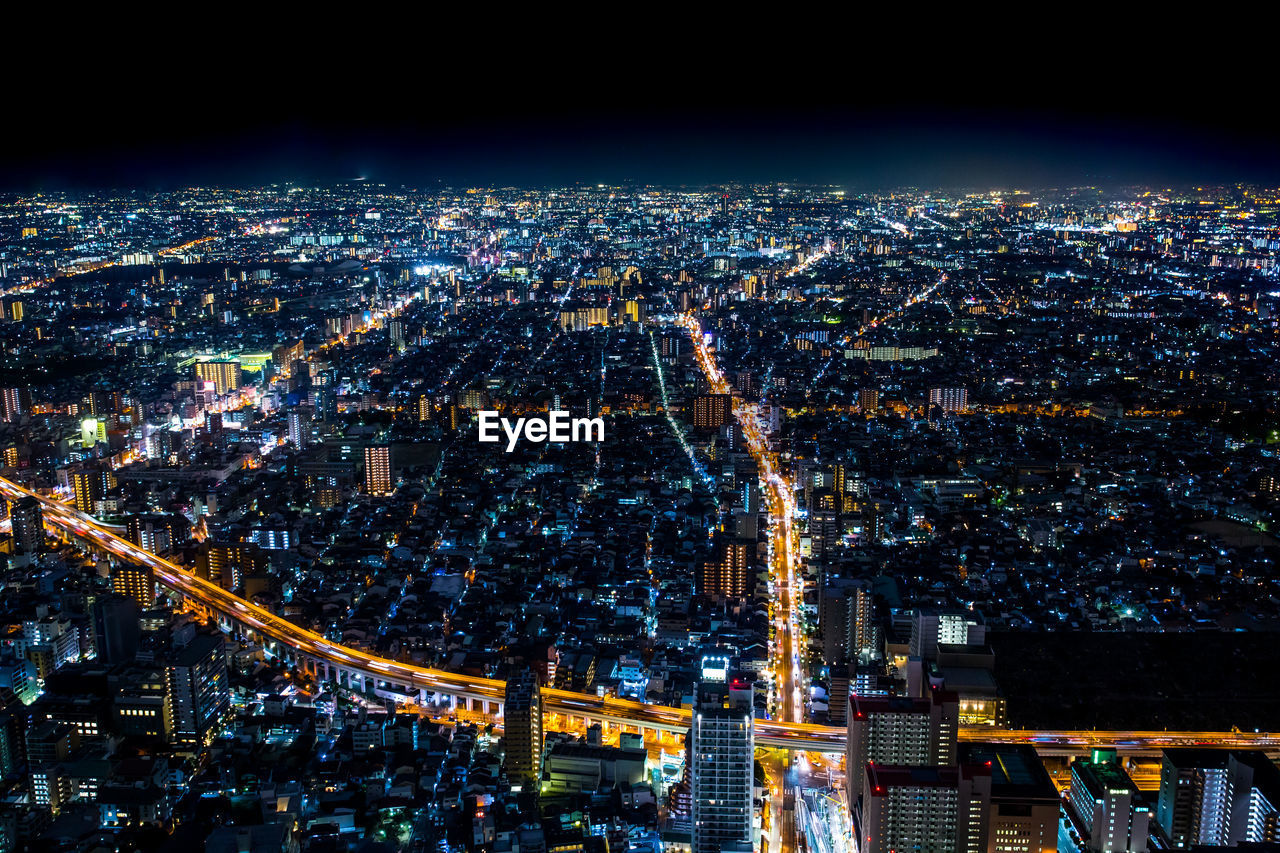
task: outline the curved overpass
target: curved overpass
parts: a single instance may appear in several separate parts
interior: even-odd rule
[[[505,682],[439,670],[387,659],[335,642],[252,603],[120,537],[101,524],[66,505],[30,491],[0,477],[0,493],[12,499],[32,496],[42,503],[45,522],[126,561],[150,567],[161,584],[238,624],[286,645],[300,657],[386,683],[457,698],[499,704],[504,700]],[[690,710],[549,688],[543,690],[544,708],[548,712],[611,724],[678,733],[684,733],[690,726]],[[845,730],[826,726],[757,721],[757,741],[766,746],[843,752]]]
[[[299,657],[381,682],[427,692],[500,705],[504,701],[505,682],[394,661],[329,640],[190,573],[175,564],[140,548],[73,508],[0,478],[0,495],[13,499],[32,496],[41,502],[46,522],[121,559],[150,567],[160,583],[228,619],[287,646]],[[1121,752],[1150,753],[1168,747],[1191,746],[1280,750],[1280,734],[1247,732],[1063,731],[1008,730],[985,727],[965,727],[960,731],[960,740],[1027,743],[1046,753],[1080,753],[1096,746],[1116,746]],[[676,733],[689,730],[690,710],[544,687],[544,708],[547,712],[615,725]],[[756,719],[756,742],[760,747],[843,753],[847,732],[841,727]]]

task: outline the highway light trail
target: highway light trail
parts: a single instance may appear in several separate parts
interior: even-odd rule
[[[429,691],[496,702],[504,700],[505,682],[389,660],[325,638],[245,600],[121,538],[75,510],[0,477],[0,494],[11,500],[32,496],[41,502],[47,524],[86,541],[122,560],[154,568],[158,582],[208,609],[235,620],[309,658],[394,683]],[[1280,751],[1280,735],[1269,732],[1128,731],[1092,731],[1007,730],[986,726],[961,727],[960,740],[1030,744],[1039,750],[1078,754],[1100,746],[1114,746],[1126,753],[1154,752],[1167,747],[1194,746]],[[549,688],[542,689],[547,712],[604,720],[613,723],[682,734],[690,724],[690,710]],[[843,752],[845,744],[845,729],[795,721],[754,720],[757,745],[804,751]]]
[[[663,368],[652,332],[649,332],[649,339],[652,352],[654,366],[658,379],[661,403],[664,415],[670,427],[673,434],[688,457],[691,465],[710,493],[717,506],[719,505],[714,480],[698,460],[695,451],[689,443],[682,429],[672,416]]]

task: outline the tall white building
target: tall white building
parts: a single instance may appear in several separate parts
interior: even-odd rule
[[[986,628],[974,613],[964,610],[917,610],[913,618],[909,650],[909,655],[930,658],[936,657],[939,645],[983,645],[986,641]]]
[[[929,393],[929,407],[937,406],[945,413],[949,414],[965,412],[968,408],[968,392],[966,388],[932,388]]]
[[[1189,848],[1196,845],[1235,846],[1243,842],[1262,843],[1280,839],[1280,772],[1262,751],[1230,751],[1207,749],[1171,749],[1164,752],[1156,819],[1173,849]]]
[[[288,439],[293,446],[298,449],[305,449],[309,441],[310,433],[309,419],[306,413],[297,409],[293,409],[287,415]]]
[[[754,848],[753,799],[754,739],[750,688],[737,690],[728,680],[729,662],[727,658],[710,656],[703,659],[702,676],[698,689],[698,702],[692,718],[692,853],[744,853]]]

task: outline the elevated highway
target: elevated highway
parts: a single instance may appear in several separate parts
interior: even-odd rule
[[[91,518],[55,499],[35,493],[0,477],[0,495],[13,500],[31,496],[41,503],[46,526],[114,559],[149,567],[159,583],[215,616],[224,630],[236,630],[261,641],[280,657],[321,678],[425,705],[450,705],[501,717],[505,682],[391,660],[335,642],[260,607],[124,539]],[[1164,748],[1187,746],[1266,750],[1280,756],[1280,734],[1238,732],[1060,731],[1011,730],[968,726],[960,731],[960,740],[1029,743],[1044,754],[1083,754],[1096,747],[1115,747],[1121,752],[1151,756]],[[543,690],[544,710],[564,717],[642,733],[684,733],[690,725],[690,710],[549,688]],[[756,742],[760,747],[836,753],[845,751],[845,728],[795,722],[756,720]]]

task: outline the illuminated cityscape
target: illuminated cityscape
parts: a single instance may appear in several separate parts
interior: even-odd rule
[[[1271,640],[1280,629],[1280,187],[1262,181],[997,181],[983,173],[961,187],[802,180],[421,181],[389,177],[17,187],[0,195],[0,779],[0,850],[577,853],[1047,853],[1280,849],[1280,695]]]

